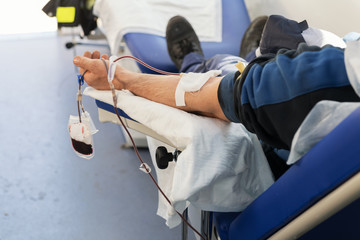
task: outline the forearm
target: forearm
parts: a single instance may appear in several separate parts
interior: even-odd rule
[[[190,112],[195,112],[207,116],[227,120],[220,106],[218,99],[217,92],[221,78],[210,78],[199,91],[185,94],[186,107],[177,107],[175,103],[175,91],[181,76],[175,75],[156,75],[131,72],[117,64],[113,83],[117,90],[126,89],[137,95],[153,101],[181,109]],[[80,67],[80,73],[84,74],[85,69],[87,71],[84,77],[88,85],[100,90],[110,90],[107,78],[107,73],[103,61],[99,59],[100,55],[98,51],[93,52],[95,53],[85,52],[83,57],[76,56],[73,61],[76,66]],[[103,58],[108,59],[108,55],[104,55]]]
[[[217,94],[218,87],[222,77],[213,78],[209,79],[199,91],[195,92],[187,92],[185,95],[185,99],[186,107],[178,107],[175,103],[175,91],[181,76],[171,76],[135,73],[128,73],[124,75],[120,74],[115,76],[119,82],[121,82],[124,88],[139,96],[146,98],[153,101],[190,112],[194,112],[202,115],[227,120],[219,104]]]

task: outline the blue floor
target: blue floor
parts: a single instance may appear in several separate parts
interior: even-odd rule
[[[1,112],[0,125],[0,240],[61,240],[65,240],[162,239],[181,239],[181,228],[169,229],[161,218],[156,215],[157,201],[157,191],[147,175],[138,170],[140,163],[132,149],[124,149],[120,147],[125,141],[118,126],[110,123],[99,123],[95,104],[93,100],[86,97],[83,102],[86,109],[92,115],[99,132],[94,135],[95,157],[90,160],[78,158],[73,152],[67,130],[67,123],[70,114],[77,115],[76,100],[77,81],[75,69],[72,63],[73,51],[65,49],[64,44],[71,39],[65,36],[60,37],[55,34],[43,34],[31,36],[0,38],[1,59],[0,64],[1,79],[0,108]],[[151,165],[149,152],[145,149],[139,151],[146,162]],[[76,51],[80,54],[88,48],[77,46]]]

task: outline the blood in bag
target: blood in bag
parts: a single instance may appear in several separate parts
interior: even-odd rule
[[[92,136],[88,122],[85,121],[81,122],[75,122],[69,121],[69,126],[68,124],[69,132],[73,148],[77,155],[83,158],[89,159],[93,157],[94,155]]]

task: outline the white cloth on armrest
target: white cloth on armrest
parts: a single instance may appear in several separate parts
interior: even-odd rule
[[[166,27],[169,19],[176,15],[181,15],[187,18],[197,33],[201,41],[209,41],[220,42],[222,38],[222,9],[221,0],[184,0],[180,1],[176,0],[138,0],[134,1],[116,0],[96,0],[94,6],[94,14],[101,19],[102,26],[113,54],[117,54],[122,37],[129,32],[134,32],[147,33],[165,36]]]
[[[118,91],[118,107],[132,118],[163,136],[170,141],[172,145],[183,150],[176,163],[168,169],[163,170],[165,175],[171,176],[171,180],[166,182],[171,185],[160,184],[166,189],[166,193],[176,210],[182,213],[189,203],[202,210],[227,212],[241,211],[273,183],[272,174],[265,157],[260,144],[256,136],[246,131],[243,125],[225,122],[221,120],[195,115],[133,95],[126,91]],[[88,87],[84,90],[84,94],[112,105],[112,99],[110,91],[98,91]],[[174,227],[181,223],[181,219],[177,216],[171,207],[167,206],[167,212],[163,211],[162,217],[166,218],[168,227]]]

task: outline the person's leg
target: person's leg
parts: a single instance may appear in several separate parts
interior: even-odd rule
[[[195,70],[198,72],[206,72],[205,64],[204,64],[206,61],[203,55],[195,52],[191,52],[184,56],[184,57],[183,61],[179,70],[179,72],[195,72]]]
[[[240,57],[226,54],[222,54],[216,55],[207,60],[206,61],[202,54],[194,53],[192,52],[185,56],[181,67],[179,72],[206,72],[210,70],[222,70],[223,76],[230,72],[237,71],[235,64],[240,61],[246,63],[256,57],[255,55],[255,51],[259,46],[263,30],[268,18],[267,16],[260,16],[252,21],[245,33],[243,37],[241,42]]]
[[[204,56],[193,52],[188,54],[184,58],[183,63],[180,69],[180,72],[194,72],[203,73],[212,70],[222,70],[222,75],[226,75],[227,73],[234,72],[238,70],[235,65],[239,62],[243,62],[244,64],[248,64],[245,60],[239,57],[227,54],[219,54],[212,57],[206,60],[205,61]]]
[[[239,57],[226,54],[215,55],[209,59],[205,59],[199,39],[191,25],[186,19],[180,16],[175,16],[169,20],[167,27],[166,34],[167,46],[170,57],[177,67],[180,72],[197,72],[201,73],[213,70],[222,70],[224,75],[230,72],[238,71],[234,65],[240,61],[246,63],[246,61]]]

